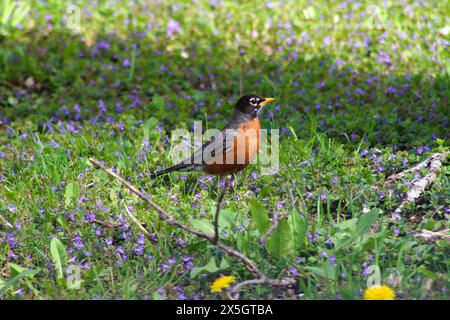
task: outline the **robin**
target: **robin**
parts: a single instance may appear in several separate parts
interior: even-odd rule
[[[171,167],[154,172],[151,176],[153,178],[175,171],[184,172],[195,171],[222,176],[236,173],[248,166],[255,157],[259,151],[260,127],[258,115],[264,105],[274,101],[274,98],[265,98],[252,94],[241,96],[237,103],[230,120],[218,134],[212,136],[210,140],[205,143],[197,150],[193,153],[191,157]]]

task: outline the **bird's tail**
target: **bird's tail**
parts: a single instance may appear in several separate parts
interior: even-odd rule
[[[152,173],[151,173],[150,177],[153,179],[159,176],[175,171],[190,171],[194,169],[194,166],[191,164],[186,164],[180,163],[182,164],[178,164],[171,167],[156,171]]]

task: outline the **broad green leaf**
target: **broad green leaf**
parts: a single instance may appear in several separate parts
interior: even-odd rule
[[[204,220],[196,219],[190,220],[193,227],[202,232],[210,234],[214,234],[214,227],[212,223],[208,221]]]
[[[251,203],[251,214],[252,218],[256,225],[256,227],[259,232],[261,236],[268,230],[271,224],[264,207],[256,201],[252,200]]]
[[[212,257],[209,262],[205,266],[201,267],[198,267],[191,270],[191,278],[194,278],[199,274],[203,272],[213,273],[218,271],[219,269],[217,266],[216,262],[214,257]]]
[[[31,270],[23,267],[14,263],[9,263],[8,266],[10,270],[9,278],[12,279],[16,277],[25,271],[33,271],[37,274],[40,270],[39,269]],[[29,278],[33,278],[34,274],[29,274],[25,277],[23,277],[24,284],[20,285],[23,287],[26,287],[30,289],[36,294],[38,291],[34,287],[32,283]],[[1,288],[1,284],[0,282],[0,286]]]
[[[360,216],[357,220],[347,224],[339,224],[344,227],[345,231],[341,232],[337,232],[332,239],[336,249],[339,249],[348,245],[354,240],[360,237],[365,235],[376,220],[378,215],[381,210],[376,208],[369,212]]]
[[[433,280],[437,280],[439,277],[440,276],[428,270],[423,266],[420,266],[418,269],[419,271],[429,278]]]
[[[192,94],[194,101],[201,101],[205,99],[205,92],[198,90],[194,90],[193,94]]]
[[[317,275],[322,278],[324,278],[330,280],[335,280],[336,276],[335,270],[334,267],[327,263],[325,263],[320,267],[310,266],[306,267],[306,269]]]
[[[249,236],[248,233],[244,233],[240,232],[242,233],[238,233],[236,237],[236,244],[239,251],[246,255],[248,255],[248,254],[250,250],[249,240]]]
[[[230,266],[226,259],[223,257],[221,260],[219,267],[220,270],[226,269],[230,267]]]
[[[266,246],[271,256],[277,260],[291,256],[294,252],[294,240],[292,231],[289,224],[286,219],[278,220],[278,224],[276,228],[273,232],[271,236],[267,239]]]
[[[228,209],[223,209],[220,211],[219,220],[219,227],[224,229],[228,229],[235,225],[236,225],[237,221],[238,213],[230,210]],[[216,209],[214,207],[214,215]]]
[[[96,279],[106,275],[110,274],[111,270],[111,268],[103,269],[104,266],[101,264],[97,265],[94,265],[91,269],[84,272],[83,281],[83,285],[87,285]]]
[[[0,282],[0,296],[5,293],[8,288],[13,286],[23,278],[28,277],[32,277],[40,271],[41,270],[30,270],[26,269],[14,277],[9,279],[6,281]]]
[[[61,282],[64,278],[64,267],[66,262],[67,254],[67,253],[64,246],[60,241],[59,239],[55,237],[51,240],[50,247],[50,251],[52,259],[53,264],[54,263],[56,272],[57,280]]]
[[[80,192],[80,188],[78,184],[79,183],[73,182],[68,184],[67,185],[65,191],[65,205],[68,206],[73,202],[71,201],[78,199]]]
[[[150,117],[145,123],[143,126],[144,141],[145,140],[149,140],[150,136],[150,134],[155,128],[158,122],[154,117]]]
[[[293,210],[291,214],[288,218],[288,222],[290,225],[293,232],[293,236],[294,246],[296,250],[300,250],[303,248],[305,241],[307,231],[308,227],[308,224],[306,219],[300,216],[300,214],[295,210]]]
[[[59,215],[56,219],[56,220],[61,226],[64,230],[67,230],[68,228],[68,223],[64,218],[62,215]]]
[[[353,218],[351,219],[345,220],[341,222],[334,225],[334,229],[335,228],[343,230],[347,229],[348,230],[353,230],[355,227],[358,220],[357,218]]]
[[[357,243],[358,247],[360,247],[365,251],[371,250],[377,247],[380,248],[383,246],[384,240],[386,237],[388,233],[388,229],[384,229],[374,234],[368,233],[363,235],[361,240]]]
[[[219,221],[219,225],[220,229],[228,229],[237,224],[238,213],[228,209],[222,209],[220,210]],[[216,202],[212,201],[210,203],[210,208],[211,216],[215,217],[216,209]]]
[[[303,11],[304,16],[307,20],[314,19],[316,15],[316,12],[314,7],[312,6],[310,6],[303,10]]]
[[[375,222],[377,217],[381,210],[377,208],[373,209],[369,212],[365,214],[361,215],[356,223],[355,230],[355,236],[361,236],[365,234]]]
[[[9,277],[12,278],[16,277],[19,274],[25,270],[27,270],[27,269],[21,266],[14,263],[9,263],[8,265],[10,270],[10,274]]]
[[[336,249],[339,249],[349,244],[350,244],[353,239],[353,234],[346,232],[340,232],[342,233],[338,233],[332,237],[332,241],[334,244]]]
[[[266,186],[264,186],[264,188],[263,186],[258,194],[258,199],[262,199],[271,194],[271,188],[270,188]]]

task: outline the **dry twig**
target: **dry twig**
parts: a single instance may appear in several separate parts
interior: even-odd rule
[[[261,240],[264,244],[269,235],[270,237],[278,225],[278,221],[285,218],[287,215],[287,213],[282,213],[284,214],[276,215],[276,213],[272,219],[270,228],[267,230],[261,238]]]
[[[157,241],[154,240],[151,236],[151,235],[143,226],[139,221],[131,212],[128,208],[126,204],[125,205],[125,210],[132,220],[137,226],[148,238],[153,245],[157,245]],[[162,252],[161,255],[162,257]]]
[[[432,156],[417,164],[405,170],[395,174],[390,175],[385,181],[388,185],[393,185],[395,181],[396,181],[404,177],[407,173],[419,171],[421,169],[428,167],[430,160],[436,155],[440,155],[438,154],[433,154]]]
[[[105,172],[114,177],[127,187],[129,191],[136,195],[156,210],[160,219],[165,221],[172,225],[174,225],[187,232],[207,240],[230,255],[233,256],[245,264],[250,271],[259,278],[267,278],[251,260],[241,253],[219,241],[215,242],[214,236],[200,231],[185,225],[174,219],[174,217],[168,213],[158,205],[148,198],[150,197],[132,185],[117,173],[106,167],[99,161],[91,157],[89,161]]]
[[[108,222],[96,219],[92,219],[91,222],[95,223],[102,226],[106,228],[117,228],[122,227],[122,223],[113,224]]]
[[[413,236],[416,237],[421,237],[427,239],[434,240],[439,239],[443,239],[450,240],[450,234],[448,234],[448,228],[447,230],[437,231],[432,231],[424,229],[419,233],[417,233]]]
[[[411,190],[408,191],[400,204],[393,213],[400,214],[405,206],[409,203],[413,203],[416,199],[420,197],[427,188],[433,183],[437,176],[438,171],[448,156],[449,152],[443,152],[441,153],[437,153],[432,155],[428,160],[429,166],[427,163],[428,170],[429,168],[429,173],[423,177],[419,179],[413,180]],[[412,168],[419,167],[423,167],[423,163],[427,161],[427,160],[420,163]],[[406,170],[403,172],[411,172],[413,168]],[[402,177],[401,173],[396,175]]]
[[[122,183],[132,193],[136,195],[156,210],[160,219],[178,227],[187,232],[195,235],[208,241],[225,252],[229,255],[234,257],[242,262],[257,279],[244,281],[237,284],[228,291],[228,296],[235,299],[239,299],[239,290],[243,287],[249,285],[268,285],[276,287],[288,287],[294,285],[296,281],[292,278],[276,279],[270,279],[262,272],[258,268],[253,261],[237,250],[222,243],[218,238],[218,222],[220,209],[224,196],[228,190],[232,179],[228,176],[225,184],[224,189],[219,197],[217,207],[215,218],[215,234],[211,235],[200,231],[185,225],[175,219],[172,215],[168,213],[158,205],[148,198],[150,196],[139,190],[114,171],[106,167],[99,161],[93,158],[89,158],[90,162]],[[127,209],[127,213],[132,217],[132,219],[139,227],[142,231],[142,226],[136,218]],[[143,230],[147,235],[148,234],[147,230]]]
[[[219,222],[219,218],[220,212],[224,197],[228,191],[229,190],[232,179],[232,175],[228,175],[225,180],[224,189],[223,187],[222,191],[219,196],[216,208],[216,210],[214,222],[214,242],[217,243],[219,239],[219,228],[218,226]]]

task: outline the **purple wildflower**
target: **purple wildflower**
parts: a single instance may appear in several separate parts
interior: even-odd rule
[[[170,19],[167,24],[166,32],[169,37],[175,36],[173,35],[176,33],[180,33],[182,30],[179,24],[179,22],[173,19]]]
[[[125,58],[122,63],[122,67],[127,68],[129,68],[131,65],[131,63],[129,59],[127,58]]]
[[[425,150],[421,147],[418,147],[416,150],[416,151],[418,155],[422,155],[424,151]]]
[[[78,234],[77,234],[74,239],[74,244],[75,248],[77,248],[79,250],[83,248],[84,246],[81,236]]]
[[[110,44],[105,40],[101,40],[99,43],[98,41],[97,48],[102,51],[106,51],[110,48]]]
[[[298,271],[295,267],[291,266],[289,269],[290,272],[292,276],[296,276],[298,275]]]
[[[336,261],[336,259],[334,255],[333,255],[332,254],[329,258],[329,262],[332,267],[335,263]]]

